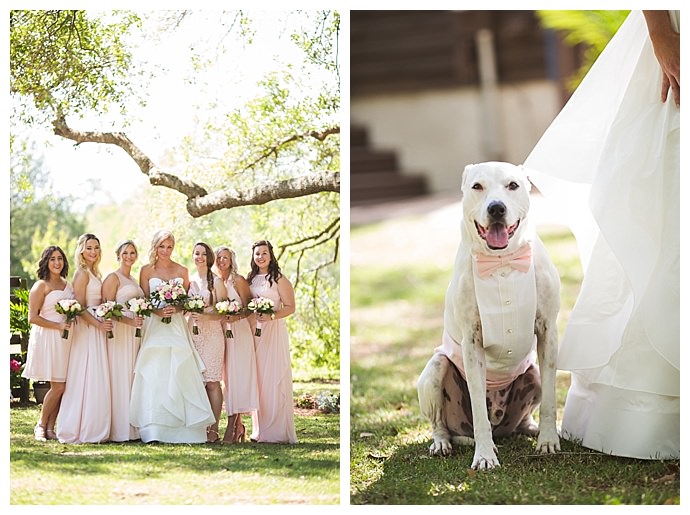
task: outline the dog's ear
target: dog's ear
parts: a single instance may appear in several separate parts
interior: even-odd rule
[[[527,169],[522,164],[517,166],[520,169],[524,176],[525,185],[528,193],[532,191],[533,185],[529,178],[527,173]]]
[[[469,164],[465,166],[462,176],[461,183],[461,190],[463,190],[464,191],[467,179],[468,173],[475,165],[473,164]]]

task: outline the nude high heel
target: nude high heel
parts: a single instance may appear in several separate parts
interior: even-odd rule
[[[241,420],[241,415],[238,414],[236,420],[234,433],[233,440],[234,443],[244,442],[245,440],[246,429]]]

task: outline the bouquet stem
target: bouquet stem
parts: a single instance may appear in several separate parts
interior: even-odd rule
[[[231,329],[231,325],[228,323],[226,324],[225,337],[228,338],[234,338],[234,336]]]
[[[257,324],[255,332],[255,336],[260,337],[261,335],[262,330],[262,326],[261,323],[257,322]]]
[[[162,322],[166,324],[170,324],[172,319],[171,317],[163,317],[162,320]]]
[[[135,333],[135,337],[140,338],[142,336],[141,329],[140,327],[137,327]]]
[[[194,335],[198,335],[199,333],[199,329],[196,323],[194,323],[193,326],[193,333]]]
[[[106,335],[108,339],[112,339],[114,336],[113,332],[109,330],[110,331],[107,331]]]
[[[62,333],[62,339],[68,339],[69,335],[69,331],[68,329],[64,329]]]

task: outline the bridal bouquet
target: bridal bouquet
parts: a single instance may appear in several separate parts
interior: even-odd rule
[[[151,299],[157,306],[162,307],[165,305],[183,305],[187,297],[186,291],[181,283],[174,279],[160,284],[151,292],[150,297]],[[171,317],[163,317],[162,322],[167,324],[171,323],[172,319]]]
[[[185,312],[198,313],[203,313],[205,306],[204,299],[199,295],[194,294],[189,296],[184,302],[183,307]],[[196,321],[194,321],[193,326],[193,334],[198,336],[199,330]]]
[[[99,317],[106,319],[116,318],[118,319],[123,316],[122,309],[123,311],[123,306],[115,301],[107,301],[96,307],[95,314]],[[108,330],[106,334],[109,339],[113,338],[113,334],[112,330]]]
[[[215,308],[218,313],[224,315],[239,315],[242,311],[242,307],[240,302],[235,299],[229,299],[216,303]],[[226,321],[225,338],[232,338],[234,337],[232,332],[230,323]]]
[[[76,299],[62,299],[55,305],[55,309],[57,313],[66,315],[66,321],[69,322],[74,319],[84,311],[84,310]],[[69,335],[68,329],[64,329],[62,335],[62,339],[67,339]]]
[[[132,298],[126,303],[129,310],[133,312],[135,316],[146,317],[151,316],[153,310],[153,306],[149,300],[142,297]],[[140,327],[137,327],[135,333],[135,337],[141,337],[142,335]]]
[[[263,297],[257,297],[252,299],[251,299],[247,306],[248,310],[258,314],[274,314],[274,303],[271,299]],[[261,336],[261,322],[257,321],[255,336]]]

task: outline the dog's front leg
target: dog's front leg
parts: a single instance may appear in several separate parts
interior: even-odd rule
[[[482,344],[480,327],[473,327],[470,336],[470,341],[463,340],[462,349],[466,378],[470,396],[475,444],[475,451],[472,464],[472,469],[491,469],[500,465],[497,456],[497,450],[493,442],[491,425],[489,420],[486,399],[486,367],[485,354]]]
[[[433,441],[430,447],[431,455],[449,456],[452,450],[451,437],[447,426],[443,386],[444,379],[449,367],[449,359],[440,354],[434,354],[425,367],[418,380],[418,395],[421,412],[431,423]]]
[[[556,424],[557,411],[556,396],[556,370],[558,335],[555,321],[546,320],[538,318],[536,323],[537,347],[542,387],[542,398],[540,407],[539,426],[539,433],[537,441],[537,451],[544,453],[555,453],[560,450],[560,444]]]

